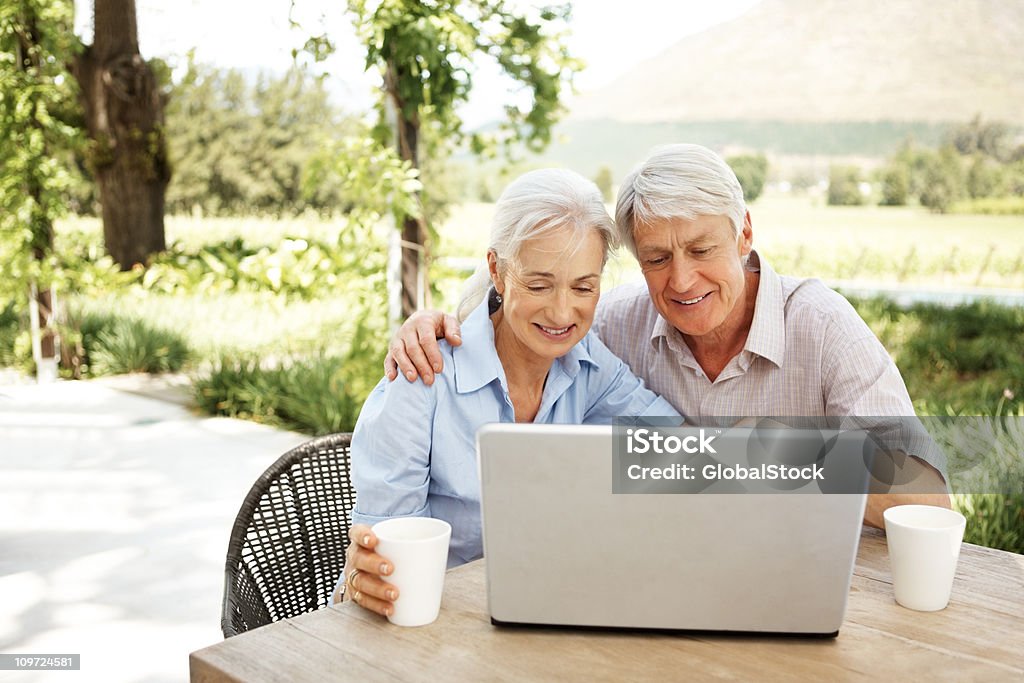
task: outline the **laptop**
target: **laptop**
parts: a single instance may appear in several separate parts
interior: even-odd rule
[[[507,625],[836,636],[843,620],[866,501],[866,475],[860,493],[613,493],[613,428],[609,426],[490,424],[477,433],[488,606],[492,624]],[[859,457],[864,442],[855,438],[837,440],[833,434],[831,456],[846,462]],[[716,430],[718,451],[744,447],[751,430]],[[799,430],[780,433],[781,449]]]

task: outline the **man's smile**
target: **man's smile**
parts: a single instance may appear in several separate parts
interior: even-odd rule
[[[712,292],[708,292],[701,295],[690,299],[672,298],[671,300],[675,303],[688,306],[693,305],[699,303],[712,294]]]

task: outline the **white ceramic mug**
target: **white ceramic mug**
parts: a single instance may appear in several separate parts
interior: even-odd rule
[[[432,623],[438,616],[443,589],[451,530],[450,524],[442,520],[422,517],[392,518],[375,524],[371,528],[378,539],[376,552],[390,561],[395,571],[384,579],[398,588],[399,596],[394,603],[393,613],[388,618],[391,623],[403,626],[419,626]]]
[[[902,606],[919,611],[937,611],[945,608],[949,602],[953,580],[966,523],[965,517],[958,512],[944,508],[925,505],[901,505],[884,510],[884,519],[896,601]]]

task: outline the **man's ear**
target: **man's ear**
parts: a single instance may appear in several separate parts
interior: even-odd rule
[[[744,222],[738,240],[738,244],[741,256],[746,256],[751,252],[752,248],[752,239],[753,241],[751,216],[749,211],[745,212]]]
[[[503,276],[499,273],[496,252],[493,250],[488,250],[487,255],[487,259],[489,274],[492,282],[498,294],[503,294],[505,286]]]

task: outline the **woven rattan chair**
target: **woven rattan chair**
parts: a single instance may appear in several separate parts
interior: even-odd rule
[[[227,556],[221,626],[226,638],[275,621],[315,610],[328,605],[337,580],[342,571],[354,497],[349,472],[350,433],[317,438],[288,451],[257,480],[243,502],[232,529]]]

